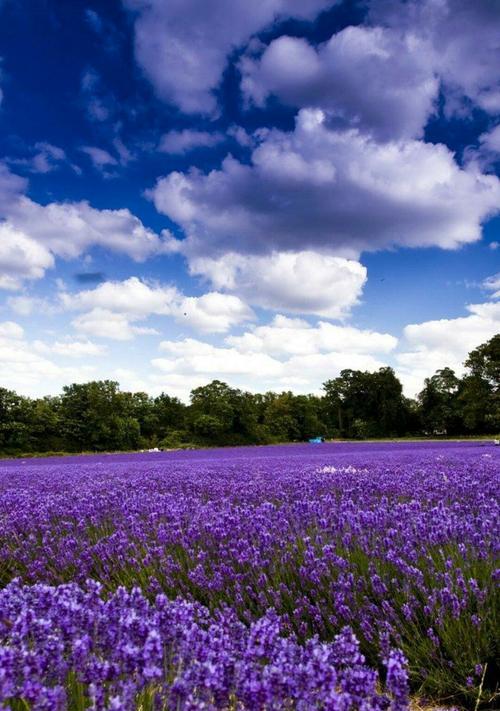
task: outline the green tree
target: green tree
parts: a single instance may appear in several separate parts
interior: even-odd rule
[[[267,430],[275,441],[295,441],[301,439],[301,432],[297,417],[297,413],[295,407],[295,398],[292,392],[287,392],[278,393],[266,393],[266,403],[264,415],[264,424]]]
[[[10,450],[29,451],[32,447],[32,413],[34,405],[33,401],[29,398],[21,396],[12,391],[5,388],[0,388],[0,450],[8,451]]]
[[[422,424],[424,431],[433,434],[441,433],[448,434],[458,434],[463,428],[463,423],[460,415],[459,396],[462,383],[451,368],[446,367],[439,370],[431,377],[425,379],[424,386],[418,397]]]
[[[340,435],[348,437],[391,436],[403,434],[408,426],[408,403],[402,394],[402,385],[391,368],[385,367],[374,373],[349,369],[342,370],[339,377],[326,381],[323,386],[329,421],[337,430]]]
[[[186,426],[186,414],[187,408],[178,398],[164,393],[155,398],[153,404],[153,412],[158,428],[157,433],[160,440],[166,437],[173,431],[183,431]]]
[[[500,333],[491,339],[472,351],[465,362],[465,366],[468,372],[463,379],[459,400],[465,427],[468,431],[476,433],[496,433],[500,431]]]
[[[104,451],[110,449],[132,449],[138,446],[140,434],[140,427],[137,419],[127,411],[129,399],[120,392],[118,382],[105,380],[67,386],[63,388],[63,395],[61,399],[61,426],[69,449],[78,451],[87,450]]]
[[[190,413],[191,422],[195,422],[201,415],[209,415],[217,419],[220,423],[220,432],[230,432],[232,429],[234,414],[234,402],[236,391],[222,381],[215,380],[208,384],[194,389],[190,393],[191,404],[189,409]]]

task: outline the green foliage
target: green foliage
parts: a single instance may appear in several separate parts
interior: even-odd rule
[[[469,432],[497,432],[500,428],[500,333],[489,341],[471,352],[466,360],[465,365],[469,372],[464,379],[459,397],[460,405],[463,411],[464,425]]]
[[[459,395],[462,384],[452,369],[446,367],[436,372],[432,377],[425,380],[424,388],[419,395],[422,422],[424,430],[432,434],[458,434],[462,428],[461,414],[459,404]]]
[[[391,368],[385,367],[373,373],[346,369],[341,372],[339,377],[327,381],[324,385],[326,403],[330,422],[344,437],[355,438],[399,436],[407,433],[410,419],[410,411],[408,400],[402,395],[402,385]]]

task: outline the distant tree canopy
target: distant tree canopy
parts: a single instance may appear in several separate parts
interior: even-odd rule
[[[471,352],[465,362],[465,374],[461,379],[447,366],[425,380],[424,387],[414,401],[403,396],[401,383],[391,368],[384,367],[375,372],[347,369],[323,384],[324,395],[296,395],[290,392],[254,394],[234,388],[218,380],[192,390],[189,405],[165,393],[154,398],[143,392],[123,392],[116,381],[104,380],[66,386],[60,396],[35,399],[21,396],[8,389],[0,388],[0,453],[9,454],[55,451],[115,451],[154,447],[200,446],[301,441],[317,436],[332,438],[396,437],[406,435],[459,435],[492,434],[500,432],[500,333]]]

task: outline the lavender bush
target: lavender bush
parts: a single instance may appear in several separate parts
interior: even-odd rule
[[[0,472],[0,699],[11,708],[348,709],[407,708],[408,681],[417,692],[463,705],[496,704],[498,604],[498,453],[491,445],[358,445],[336,444],[145,455],[126,455],[3,463]]]

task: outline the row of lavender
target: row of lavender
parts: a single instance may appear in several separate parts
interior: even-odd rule
[[[128,593],[123,587],[105,600],[98,584],[89,582],[84,591],[76,584],[23,587],[13,582],[0,595],[0,632],[10,643],[0,649],[0,699],[18,699],[39,709],[110,709],[126,711],[130,709],[284,709],[293,707],[305,711],[316,708],[344,711],[355,708],[403,711],[407,708],[407,677],[404,660],[399,652],[391,651],[385,660],[387,696],[377,691],[378,675],[366,666],[357,641],[348,629],[343,630],[330,645],[314,639],[301,646],[293,636],[284,636],[281,622],[275,613],[270,612],[247,627],[241,623],[229,608],[212,615],[200,605],[159,595],[151,604],[137,588]]]
[[[497,571],[499,470],[495,450],[486,446],[425,446],[359,447],[324,445],[317,448],[276,448],[133,458],[84,459],[0,467],[0,577],[5,588],[0,597],[0,699],[46,708],[326,708],[405,708],[407,657],[411,683],[421,693],[475,706],[477,700],[494,705],[498,625]],[[46,583],[32,587],[10,582],[19,577],[25,584]],[[99,580],[103,590],[89,585],[88,579]],[[121,587],[142,589],[127,596]]]

